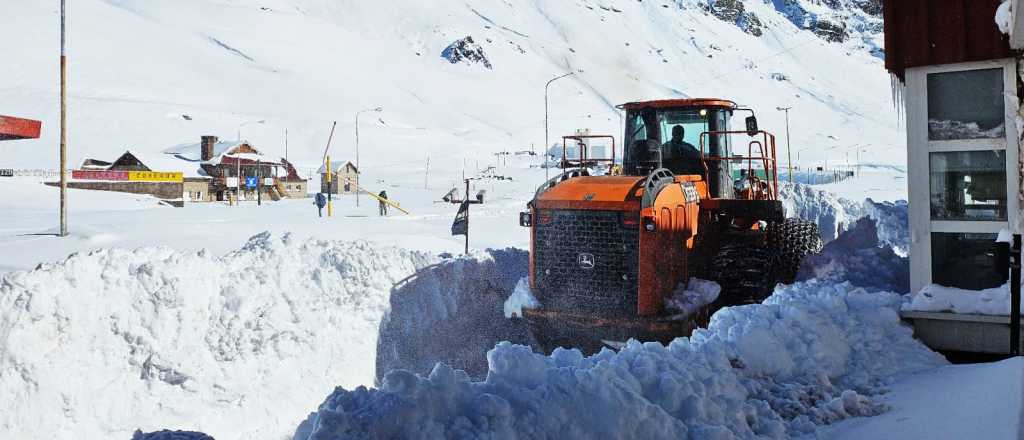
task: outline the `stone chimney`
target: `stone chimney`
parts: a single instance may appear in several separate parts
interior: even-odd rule
[[[218,136],[201,136],[201,161],[208,161],[212,159],[214,155],[214,147],[218,140]]]

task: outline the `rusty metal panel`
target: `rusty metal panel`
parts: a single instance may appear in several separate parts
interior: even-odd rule
[[[41,129],[41,122],[39,121],[0,115],[0,141],[7,140],[34,139],[39,138]]]
[[[1012,57],[1015,53],[1009,46],[1008,37],[1000,33],[994,19],[996,10],[1002,0],[884,0],[886,68],[902,79],[905,68],[923,66],[978,61]]]

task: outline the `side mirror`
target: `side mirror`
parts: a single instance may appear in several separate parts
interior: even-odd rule
[[[533,222],[532,221],[532,212],[520,212],[519,219],[519,223],[521,227],[531,227]]]
[[[757,121],[756,117],[752,115],[746,118],[745,119],[746,131],[749,136],[755,136],[759,130]]]

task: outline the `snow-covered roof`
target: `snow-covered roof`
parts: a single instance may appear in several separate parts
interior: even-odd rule
[[[350,166],[358,172],[358,170],[355,166],[351,161],[340,161],[336,162],[332,161],[333,172],[336,173],[340,171],[347,166]],[[326,173],[326,164],[322,164],[320,168],[316,171],[320,174]]]
[[[201,143],[184,143],[168,148],[162,151],[162,153],[175,156],[182,160],[197,162],[201,162]],[[223,141],[214,144],[213,155],[215,158],[245,143],[238,141]]]

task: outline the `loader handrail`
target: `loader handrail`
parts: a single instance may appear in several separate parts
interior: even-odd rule
[[[584,168],[580,168],[566,171],[548,180],[537,189],[535,193],[534,200],[540,197],[540,195],[562,182],[571,178],[590,175],[588,171]]]
[[[759,161],[763,167],[769,190],[769,196],[771,200],[778,200],[778,177],[775,136],[765,131],[761,130],[752,134],[746,131],[710,131],[701,133],[699,138],[700,156],[705,169],[704,179],[708,179],[709,168],[706,161],[730,161],[735,160],[741,163],[746,159],[747,165],[747,176],[754,176],[754,160]],[[754,139],[748,143],[748,152],[746,156],[736,155],[729,157],[705,155],[705,136],[720,135],[730,136],[744,134]],[[759,155],[755,156],[753,150],[756,143]],[[759,135],[762,139],[756,139]]]
[[[603,162],[609,162],[609,172],[610,174],[615,164],[616,150],[615,137],[610,135],[570,135],[562,137],[563,143],[563,154],[561,163],[563,167],[571,163],[567,155],[568,140],[576,140],[579,152],[579,161],[578,166],[582,168],[591,163],[595,164]],[[593,158],[589,157],[588,145],[584,142],[588,139],[611,139],[611,158]]]

